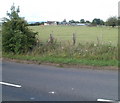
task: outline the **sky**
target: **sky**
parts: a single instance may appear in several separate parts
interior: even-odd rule
[[[0,18],[5,17],[6,17],[6,13],[7,11],[9,12],[11,7],[13,4],[14,3],[16,7],[19,6],[20,6],[20,15],[21,17],[25,17],[25,20],[30,21],[63,21],[65,18],[67,21],[71,20],[80,21],[80,19],[83,19],[91,21],[95,18],[99,18],[105,21],[110,17],[113,16],[118,16],[118,4],[119,0],[2,0],[0,4]]]

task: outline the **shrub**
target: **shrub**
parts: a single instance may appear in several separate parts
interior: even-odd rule
[[[19,15],[18,15],[20,11],[19,10],[19,6],[16,11],[14,4],[11,8],[11,13],[7,13],[7,16],[9,16],[9,19],[7,18],[4,19],[4,21],[2,29],[2,37],[3,51],[7,52],[11,52],[16,54],[17,53],[24,53],[32,49],[36,44],[36,35],[37,33],[31,31],[27,26],[28,25],[26,21],[25,22],[24,18],[19,17]]]

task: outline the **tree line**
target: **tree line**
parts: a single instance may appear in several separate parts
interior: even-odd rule
[[[79,23],[89,24],[93,26],[101,25],[110,26],[114,27],[119,25],[120,23],[119,22],[119,18],[115,17],[117,16],[111,16],[113,17],[109,17],[106,21],[101,20],[103,19],[98,18],[94,18],[91,23],[89,20],[81,19],[79,20],[81,21],[69,20],[68,23],[66,19],[62,20],[64,21],[58,22],[57,20],[57,25],[62,24],[66,24]],[[44,22],[35,22],[31,24],[27,24],[30,26],[33,26],[44,25]]]
[[[103,19],[95,18],[91,21],[93,22],[91,22],[87,20],[82,19],[79,21],[71,20],[68,22],[73,23],[88,23],[95,26],[97,25],[101,25],[112,26],[113,27],[118,26],[118,24],[120,24],[120,23],[117,22],[119,22],[119,19],[115,16],[111,16],[113,17],[109,17],[106,21],[101,20]],[[65,22],[67,20],[62,20]]]

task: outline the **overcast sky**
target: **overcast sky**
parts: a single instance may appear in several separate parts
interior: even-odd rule
[[[46,21],[48,20],[61,21],[64,19],[66,19],[68,21],[74,19],[72,20],[76,20],[80,21],[80,19],[90,20],[90,21],[94,19],[95,18],[99,18],[105,20],[109,17],[112,16],[118,16],[118,1],[120,0],[2,0],[0,4],[0,18],[6,16],[6,12],[11,10],[9,9],[14,2],[15,6],[20,6],[20,16],[25,17],[26,20],[29,21]]]

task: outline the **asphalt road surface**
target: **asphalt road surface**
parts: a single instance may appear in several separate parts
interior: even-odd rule
[[[4,61],[2,65],[2,81],[0,85],[2,85],[2,100],[5,101],[97,101],[97,99],[103,99],[118,100],[118,72],[116,71],[100,70],[82,69],[66,68],[62,68],[50,66],[31,64],[23,64],[5,61]]]

